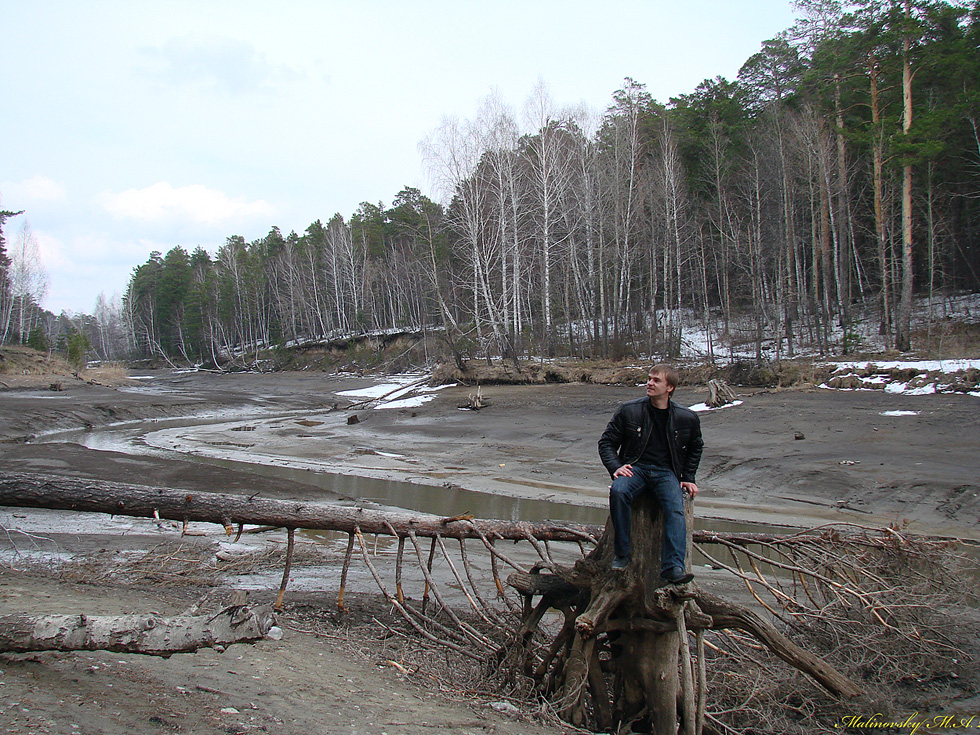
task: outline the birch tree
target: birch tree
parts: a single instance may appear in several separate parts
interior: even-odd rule
[[[639,256],[636,248],[643,226],[642,162],[644,153],[641,129],[641,117],[652,101],[644,86],[628,77],[622,89],[616,92],[599,134],[602,148],[603,168],[603,195],[606,204],[604,208],[612,251],[603,261],[609,270],[611,292],[606,294],[613,304],[614,337],[620,338],[624,326],[622,317],[628,317],[631,310],[633,282],[632,273]],[[648,309],[640,309],[641,313],[649,313]]]
[[[17,319],[17,335],[20,342],[25,343],[31,329],[37,321],[41,305],[47,293],[49,282],[48,274],[41,259],[39,243],[30,226],[26,220],[22,225],[13,248],[9,273],[14,309]]]
[[[775,138],[778,167],[779,218],[778,239],[779,245],[775,286],[782,327],[777,333],[777,359],[782,351],[782,339],[786,341],[786,352],[789,357],[794,357],[794,325],[799,316],[799,274],[796,247],[796,218],[794,204],[794,185],[787,119],[790,115],[784,104],[786,98],[795,94],[803,67],[798,51],[784,35],[763,43],[762,50],[751,57],[739,71],[739,81],[747,91],[749,108],[755,107],[756,123],[763,129],[765,138]]]
[[[525,106],[525,115],[535,133],[526,138],[523,150],[526,157],[533,236],[540,261],[540,319],[546,351],[550,356],[554,349],[554,308],[552,302],[554,287],[554,269],[567,235],[561,228],[562,209],[569,194],[570,171],[567,138],[567,119],[557,113],[547,87],[539,80]]]
[[[6,342],[8,337],[14,299],[10,278],[10,269],[11,261],[6,248],[6,242],[4,234],[4,228],[8,219],[23,214],[23,211],[0,210],[0,343]]]
[[[470,310],[477,339],[489,363],[491,356],[490,344],[497,344],[504,354],[513,354],[506,336],[501,310],[492,287],[492,271],[500,261],[496,250],[497,232],[489,218],[489,191],[485,183],[486,170],[478,170],[487,147],[485,130],[476,122],[447,118],[421,145],[423,156],[440,195],[449,202],[446,208],[447,223],[457,237],[459,245],[465,250],[467,266],[464,286],[472,301]]]

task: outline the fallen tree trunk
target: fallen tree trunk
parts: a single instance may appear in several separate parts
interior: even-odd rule
[[[466,515],[449,518],[428,514],[373,510],[318,502],[275,500],[249,496],[207,492],[190,492],[159,487],[31,473],[0,472],[0,506],[40,508],[213,523],[229,528],[237,524],[339,531],[353,534],[357,527],[365,534],[406,535],[412,530],[419,537],[480,538],[513,540],[566,541],[595,543],[604,531],[603,525],[554,522],[521,522],[487,519],[473,519]],[[759,544],[786,539],[785,535],[768,533],[726,533],[696,529],[692,534],[693,543]],[[816,534],[798,534],[793,537],[795,543],[803,544],[816,538]]]
[[[352,533],[357,529],[366,534],[407,534],[411,532],[423,537],[524,539],[532,538],[542,541],[593,541],[602,527],[568,523],[537,523],[496,520],[474,520],[465,516],[445,518],[428,514],[382,511],[315,502],[274,500],[250,496],[203,492],[192,492],[156,487],[29,473],[0,472],[0,506],[28,507],[104,513],[108,514],[216,523],[230,529],[235,525],[250,524],[317,530],[331,530]]]
[[[18,614],[0,616],[0,651],[6,652],[99,650],[156,655],[167,657],[175,653],[194,651],[203,648],[257,640],[266,636],[275,621],[271,606],[263,606],[253,610],[243,606],[230,606],[211,616],[181,616],[166,618],[149,615],[89,616],[83,614],[34,616]]]

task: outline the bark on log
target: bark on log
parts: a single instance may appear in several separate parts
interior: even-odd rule
[[[263,606],[253,610],[243,606],[230,606],[211,616],[182,616],[163,618],[153,615],[87,616],[83,614],[34,616],[18,614],[0,616],[0,652],[100,650],[157,655],[167,657],[175,653],[194,651],[203,648],[257,640],[266,636],[274,622],[272,607]]]
[[[179,521],[211,522],[230,528],[241,523],[293,528],[329,530],[353,533],[357,527],[364,533],[391,535],[392,528],[400,534],[414,533],[424,537],[479,538],[483,537],[522,540],[531,537],[544,541],[591,541],[599,527],[569,523],[537,523],[490,520],[448,519],[423,513],[401,513],[339,506],[327,503],[273,500],[250,496],[202,492],[192,492],[163,488],[31,473],[0,472],[0,506],[28,507],[93,512],[140,517],[156,517]]]

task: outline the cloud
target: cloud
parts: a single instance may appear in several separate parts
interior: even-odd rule
[[[25,201],[55,201],[65,198],[66,190],[62,185],[43,175],[37,174],[30,178],[17,182],[0,182],[0,191],[7,197],[13,199],[17,202]]]
[[[174,246],[172,242],[160,241],[143,238],[121,239],[109,234],[78,234],[64,240],[39,230],[38,237],[41,261],[49,277],[50,288],[42,305],[56,314],[62,311],[92,313],[98,294],[120,294],[126,291],[134,267],[146,261],[152,251],[165,253]]]
[[[71,266],[72,262],[64,243],[60,239],[55,236],[45,232],[38,232],[36,235],[38,241],[39,251],[39,258],[44,268],[64,269]]]
[[[250,42],[224,37],[201,34],[168,39],[162,47],[144,50],[147,56],[160,64],[157,75],[178,84],[198,85],[207,89],[220,90],[234,95],[273,90],[278,82],[294,79],[300,76],[297,72],[283,65],[273,63]]]
[[[189,220],[210,225],[234,221],[246,218],[271,216],[275,209],[264,200],[248,202],[244,197],[230,197],[222,191],[214,190],[198,184],[175,188],[165,181],[140,189],[131,189],[118,193],[106,191],[99,195],[98,201],[107,212],[120,219],[133,219],[145,222],[159,222],[167,220]]]

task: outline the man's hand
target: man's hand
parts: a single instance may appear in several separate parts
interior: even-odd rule
[[[698,487],[695,483],[689,482],[682,482],[680,483],[682,491],[688,493],[693,500],[696,497],[699,491]]]
[[[613,478],[624,477],[633,477],[633,472],[631,464],[625,464],[617,469],[613,474]]]

